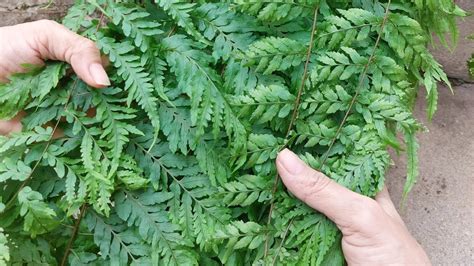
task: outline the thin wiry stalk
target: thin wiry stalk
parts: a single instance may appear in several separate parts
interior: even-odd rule
[[[285,230],[283,235],[282,240],[273,259],[272,264],[272,266],[276,264],[276,261],[279,254],[281,250],[282,246],[283,246],[290,228],[293,222],[293,218],[288,224]]]
[[[319,7],[316,7],[314,11],[313,21],[309,46],[307,52],[303,75],[296,99],[294,103],[294,107],[291,119],[288,128],[285,139],[287,139],[290,134],[298,114],[299,107],[301,102],[301,98],[304,88],[307,77],[308,69],[312,51],[314,42],[314,36],[315,36]],[[272,198],[268,216],[267,221],[267,226],[270,225],[275,202],[274,201],[274,197],[279,183],[279,179],[280,179],[278,174],[276,174],[274,181],[272,192]],[[266,258],[268,254],[269,244],[269,234],[266,235],[264,257]],[[284,149],[286,145],[281,148]]]
[[[335,135],[330,144],[326,152],[323,157],[320,169],[322,169],[326,162],[329,156],[330,152],[332,148],[339,136],[343,127],[346,122],[359,95],[365,78],[366,78],[369,67],[371,63],[375,59],[375,54],[381,40],[384,28],[388,19],[388,16],[390,12],[389,8],[391,4],[391,0],[389,0],[387,4],[385,14],[381,26],[380,31],[377,38],[371,55],[368,60],[360,77],[359,82],[354,95],[352,99],[348,109],[345,114],[343,119],[338,128]]]
[[[67,245],[60,265],[63,266],[65,266],[67,262],[67,260],[71,251],[71,249],[78,233],[80,224],[85,213],[87,209],[87,205],[83,204],[80,210],[79,216],[75,223],[75,224],[72,231],[71,237],[69,240]]]

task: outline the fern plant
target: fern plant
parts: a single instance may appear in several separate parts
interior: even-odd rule
[[[23,132],[0,138],[0,264],[143,265],[335,265],[344,263],[340,247],[340,233],[331,221],[293,198],[278,181],[274,161],[278,152],[285,147],[291,148],[307,162],[341,184],[363,195],[374,196],[384,186],[385,172],[391,161],[387,150],[390,146],[409,155],[405,195],[410,191],[418,175],[416,134],[423,126],[413,117],[412,106],[421,85],[427,89],[427,114],[431,119],[436,110],[438,81],[449,83],[444,72],[427,49],[434,31],[444,41],[445,32],[456,33],[454,18],[465,14],[450,0],[419,0],[373,1],[369,0],[201,1],[150,0],[144,1],[78,0],[64,19],[64,25],[95,41],[112,63],[108,71],[113,85],[103,90],[91,89],[71,72],[65,63],[51,62],[42,69],[14,76],[9,84],[0,85],[0,119],[9,119],[21,110],[26,112]],[[64,137],[52,138],[59,127],[64,131]],[[87,115],[92,107],[96,115]]]

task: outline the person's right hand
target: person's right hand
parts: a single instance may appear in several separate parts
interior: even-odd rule
[[[288,190],[311,207],[319,211],[335,222],[343,234],[342,247],[345,258],[349,265],[431,265],[430,261],[422,248],[410,234],[394,206],[386,188],[376,196],[375,200],[358,194],[349,190],[338,184],[321,173],[310,168],[291,151],[286,149],[279,153],[276,163],[278,171]]]

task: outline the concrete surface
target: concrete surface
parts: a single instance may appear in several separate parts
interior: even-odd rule
[[[473,214],[474,204],[474,84],[463,84],[454,88],[455,94],[451,94],[447,88],[440,87],[439,110],[431,123],[426,121],[424,95],[420,95],[415,111],[416,115],[430,131],[419,134],[420,147],[419,152],[420,176],[416,185],[409,195],[404,208],[401,213],[410,231],[426,250],[434,265],[474,265],[474,242],[473,237],[474,218]],[[401,196],[406,176],[406,157],[394,157],[394,165],[388,173],[387,184],[395,204],[399,206]]]
[[[451,94],[447,88],[440,86],[439,104],[438,111],[431,124],[426,120],[424,94],[420,95],[415,110],[416,116],[425,124],[429,131],[419,135],[420,148],[419,152],[420,176],[408,198],[403,209],[399,209],[410,231],[426,250],[434,265],[474,265],[474,137],[474,83],[454,86],[455,95]],[[474,34],[474,15],[459,21],[461,35],[457,49],[453,52],[448,51],[439,46],[433,52],[435,56],[443,66],[449,77],[459,79],[465,82],[472,82],[468,75],[466,62],[474,52],[474,41],[465,39],[467,35]],[[400,201],[406,176],[406,157],[394,157],[394,166],[388,171],[387,185],[396,205],[400,207]],[[455,0],[466,11],[474,12],[474,0]]]

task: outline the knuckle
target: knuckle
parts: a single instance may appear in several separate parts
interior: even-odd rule
[[[311,170],[306,179],[307,181],[303,184],[302,191],[304,192],[302,196],[302,200],[305,201],[309,198],[320,193],[328,187],[332,181],[323,174],[319,172],[312,170]]]
[[[379,218],[380,218],[380,208],[375,201],[371,199],[366,197],[362,197],[360,200],[356,200],[351,203],[351,209],[354,211],[355,215],[355,221],[357,224],[361,224],[366,225],[371,224]]]
[[[91,40],[83,37],[79,37],[80,39],[80,45],[85,49],[96,49],[95,43]]]
[[[35,22],[37,23],[41,26],[47,28],[55,28],[59,26],[60,24],[55,21],[46,19],[42,19]]]
[[[98,51],[98,50],[94,42],[89,39],[83,37],[79,37],[78,43],[77,45],[76,52],[79,53],[86,51],[90,51],[94,52]]]
[[[97,49],[94,42],[86,38],[82,37],[78,37],[78,39],[75,43],[75,44],[71,46],[66,50],[65,54],[65,58],[69,59],[66,61],[71,62],[72,62],[73,58],[78,56],[82,54],[87,51],[94,51],[94,53]]]

